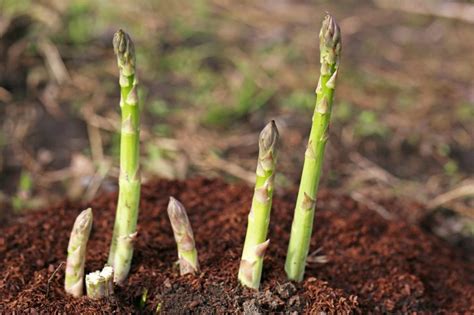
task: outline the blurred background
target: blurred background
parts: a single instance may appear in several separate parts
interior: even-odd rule
[[[155,177],[177,179],[194,176],[223,177],[230,181],[252,183],[256,164],[258,132],[270,119],[276,119],[282,137],[277,180],[279,190],[297,188],[314,104],[314,92],[319,74],[318,32],[325,12],[330,12],[339,22],[343,35],[343,56],[339,74],[322,186],[347,194],[390,220],[400,215],[409,220],[429,222],[440,235],[457,235],[472,232],[474,181],[474,1],[391,0],[297,1],[282,0],[262,1],[196,0],[192,1],[0,0],[0,202],[2,208],[19,212],[48,205],[66,197],[75,200],[90,200],[99,192],[117,190],[119,140],[119,101],[118,72],[111,44],[112,35],[120,27],[130,33],[136,44],[142,114],[142,173],[145,181]],[[423,206],[405,208],[403,204],[418,204]],[[399,206],[393,211],[394,199]]]

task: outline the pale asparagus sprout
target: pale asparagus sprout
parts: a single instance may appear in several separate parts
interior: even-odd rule
[[[65,291],[75,297],[79,297],[83,295],[84,270],[86,255],[86,248],[92,226],[93,216],[91,208],[88,208],[80,213],[76,219],[71,233],[69,241],[65,277]]]
[[[193,233],[185,208],[179,201],[172,197],[170,197],[167,211],[172,227],[177,246],[180,270],[180,274],[184,275],[189,273],[194,274],[199,272],[199,268],[198,257]]]

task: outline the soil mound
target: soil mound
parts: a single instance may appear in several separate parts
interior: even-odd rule
[[[325,312],[330,314],[400,312],[474,312],[474,267],[462,261],[460,254],[441,241],[417,227],[402,221],[387,221],[346,196],[335,195],[328,191],[322,191],[319,195],[312,249],[320,248],[319,252],[311,257],[304,282],[297,284],[287,283],[283,269],[296,192],[275,196],[269,235],[271,243],[266,256],[261,290],[257,293],[241,288],[236,278],[253,189],[239,185],[227,184],[221,181],[198,178],[182,182],[161,180],[143,186],[138,238],[129,280],[116,290],[116,295],[108,300],[92,301],[85,297],[74,299],[63,294],[64,264],[69,234],[76,215],[88,205],[94,210],[94,224],[88,248],[86,273],[103,267],[107,257],[115,211],[116,194],[102,195],[87,205],[75,205],[67,203],[14,218],[0,228],[0,313],[15,311],[83,313],[112,312],[137,312],[154,313],[157,309],[164,313],[283,312]],[[180,277],[174,262],[177,258],[175,244],[166,211],[169,195],[178,198],[186,207],[194,230],[202,273],[198,276]],[[397,205],[393,204],[391,211],[397,211]]]

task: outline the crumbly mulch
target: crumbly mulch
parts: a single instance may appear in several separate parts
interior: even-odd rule
[[[300,285],[287,282],[283,268],[292,217],[295,192],[275,196],[270,232],[271,245],[266,255],[262,286],[259,293],[240,288],[236,278],[252,192],[250,187],[228,184],[221,181],[197,178],[183,182],[162,180],[143,186],[139,224],[139,233],[131,272],[127,282],[117,289],[114,297],[106,300],[94,301],[85,297],[74,299],[65,295],[63,291],[64,264],[69,233],[76,215],[89,204],[94,210],[94,223],[88,250],[86,273],[101,268],[106,261],[114,217],[116,194],[103,194],[87,205],[63,204],[10,219],[8,223],[0,227],[0,314],[11,311],[85,313],[109,312],[184,313],[197,312],[207,314],[229,312],[259,313],[272,312],[288,312],[343,314],[349,313],[416,312],[474,312],[474,267],[461,259],[461,254],[418,227],[399,220],[387,221],[348,197],[322,191],[319,195],[312,249],[320,249],[310,260],[305,279]],[[194,229],[202,272],[197,276],[180,277],[174,263],[177,258],[175,244],[166,212],[169,195],[175,196],[186,206]],[[394,202],[390,210],[399,211]]]

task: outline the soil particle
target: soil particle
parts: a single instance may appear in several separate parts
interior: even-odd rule
[[[276,291],[279,296],[284,299],[286,299],[290,297],[295,293],[297,289],[296,288],[291,282],[287,282],[287,283],[280,285],[279,285],[276,287]]]
[[[252,299],[243,303],[243,311],[245,315],[250,315],[255,314],[253,315],[261,314],[260,310],[257,304],[256,299]]]
[[[240,287],[236,278],[245,232],[246,221],[253,190],[245,186],[228,184],[221,181],[196,178],[184,182],[172,181],[158,181],[143,186],[139,222],[139,232],[130,276],[123,286],[118,286],[112,299],[90,300],[86,297],[75,299],[65,295],[63,289],[64,267],[68,238],[74,219],[81,210],[89,206],[94,210],[94,224],[87,251],[86,273],[101,268],[106,263],[115,211],[116,194],[105,194],[85,205],[67,203],[8,219],[9,223],[0,227],[0,314],[14,311],[34,313],[154,313],[158,310],[166,314],[196,313],[215,314],[234,312],[251,314],[266,313],[319,313],[323,314],[443,312],[448,313],[474,313],[474,267],[462,259],[462,254],[418,227],[399,220],[387,221],[348,197],[322,191],[319,195],[311,248],[323,248],[319,253],[327,258],[327,263],[309,263],[304,282],[297,284],[287,282],[283,268],[292,217],[295,195],[294,191],[275,197],[269,234],[272,243],[266,255],[260,291],[256,292]],[[174,196],[186,206],[194,231],[202,272],[198,275],[180,277],[175,264],[177,258],[176,247],[166,211],[169,196]]]

